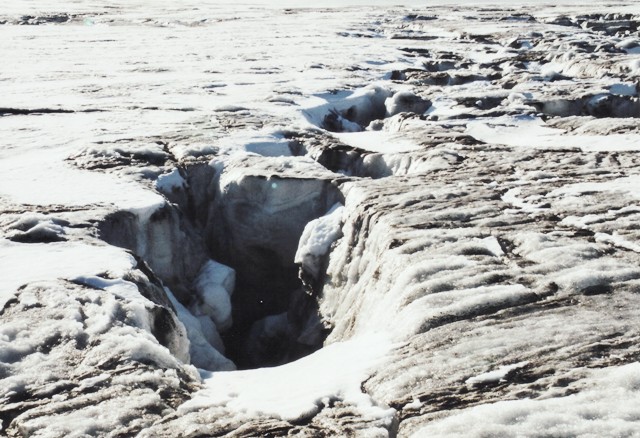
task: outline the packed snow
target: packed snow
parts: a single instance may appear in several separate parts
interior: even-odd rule
[[[224,406],[228,409],[240,412],[249,417],[267,414],[291,421],[300,421],[313,416],[332,401],[338,399],[350,404],[365,415],[384,419],[388,422],[392,421],[394,411],[387,407],[378,405],[366,394],[361,391],[360,384],[372,367],[381,361],[390,346],[389,341],[379,334],[333,344],[309,356],[292,363],[278,367],[225,373],[203,373],[204,388],[193,396],[192,400],[181,406],[179,413],[183,415],[213,406]]]
[[[105,245],[98,246],[80,243],[65,243],[31,244],[16,243],[3,239],[0,242],[1,289],[2,293],[0,297],[2,306],[13,297],[19,287],[35,281],[62,279],[72,280],[77,277],[85,275],[106,273],[116,278],[121,277],[136,265],[132,256],[121,249]]]
[[[323,216],[310,222],[306,225],[299,242],[294,261],[301,264],[304,270],[308,270],[315,278],[320,274],[321,264],[320,258],[327,254],[331,245],[341,236],[342,214],[345,207],[340,204],[336,204]]]

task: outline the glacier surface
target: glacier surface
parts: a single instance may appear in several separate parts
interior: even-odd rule
[[[640,429],[640,231],[640,3],[560,1],[324,1],[313,6],[296,1],[76,1],[7,0],[0,7],[0,96],[0,433],[9,437],[344,436],[367,437],[634,437]]]

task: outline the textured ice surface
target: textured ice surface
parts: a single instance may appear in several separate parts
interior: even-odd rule
[[[10,0],[0,4],[0,96],[0,428],[10,437],[117,436],[417,436],[634,436],[638,429],[640,245],[639,144],[640,4],[526,1],[458,2],[327,1],[312,5],[296,1],[79,2]],[[255,354],[257,366],[302,358],[278,367],[236,371],[231,357]]]
[[[418,437],[428,436],[437,437],[497,437],[506,435],[513,436],[531,436],[541,432],[556,437],[625,436],[634,436],[637,432],[637,424],[634,419],[638,414],[637,402],[639,397],[638,380],[640,376],[639,364],[633,364],[593,372],[582,382],[584,386],[578,394],[537,400],[527,399],[501,402],[480,406],[418,430],[413,436]],[[625,400],[624,405],[619,402]]]

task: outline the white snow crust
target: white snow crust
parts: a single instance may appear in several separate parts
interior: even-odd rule
[[[199,297],[202,299],[202,304],[198,307],[201,311],[210,316],[218,329],[223,330],[229,328],[232,322],[231,317],[231,303],[230,298],[235,287],[235,271],[231,268],[210,259],[201,269],[195,281],[195,288]]]
[[[20,286],[36,281],[63,279],[71,280],[79,276],[106,273],[116,278],[121,277],[135,266],[135,261],[132,256],[119,248],[105,245],[99,246],[77,243],[23,244],[0,239],[0,305],[4,306],[7,301],[12,298],[15,292]]]
[[[156,188],[161,192],[166,193],[170,193],[173,191],[185,188],[186,184],[187,184],[180,174],[178,169],[175,169],[170,172],[166,174],[159,176],[155,184]]]
[[[625,151],[638,151],[640,147],[640,134],[586,135],[562,135],[566,133],[561,130],[544,126],[540,120],[534,118],[530,119],[519,118],[515,120],[509,119],[498,119],[489,123],[483,122],[474,122],[468,127],[467,132],[476,139],[487,142],[526,148],[558,149],[565,148],[577,148],[586,152]]]
[[[377,406],[370,397],[361,391],[360,384],[366,377],[369,370],[383,359],[391,344],[382,334],[372,335],[330,345],[311,355],[292,363],[278,367],[225,373],[202,373],[205,387],[194,395],[193,399],[181,406],[179,411],[181,415],[212,406],[224,406],[237,412],[241,412],[249,418],[267,414],[289,421],[299,421],[314,415],[332,400],[339,399],[351,404],[365,416],[392,421],[394,410],[381,406]]]
[[[328,253],[331,244],[337,240],[341,235],[342,215],[344,208],[341,204],[335,204],[326,215],[312,221],[307,224],[300,239],[297,251],[295,255],[294,261],[301,264],[303,268],[307,270],[315,276],[319,275],[320,265],[320,258]]]

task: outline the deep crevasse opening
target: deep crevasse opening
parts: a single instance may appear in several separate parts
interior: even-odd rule
[[[101,238],[112,244],[130,249],[144,260],[161,280],[177,314],[189,333],[191,363],[199,368],[213,370],[245,369],[280,365],[300,358],[320,348],[329,330],[318,311],[317,296],[324,274],[324,257],[331,243],[340,236],[340,211],[337,207],[343,197],[332,179],[334,175],[313,162],[292,157],[258,158],[266,168],[254,172],[253,157],[244,157],[222,165],[196,165],[173,171],[156,186],[171,201],[146,219],[140,219],[135,214],[121,211],[108,216],[99,227]]]

